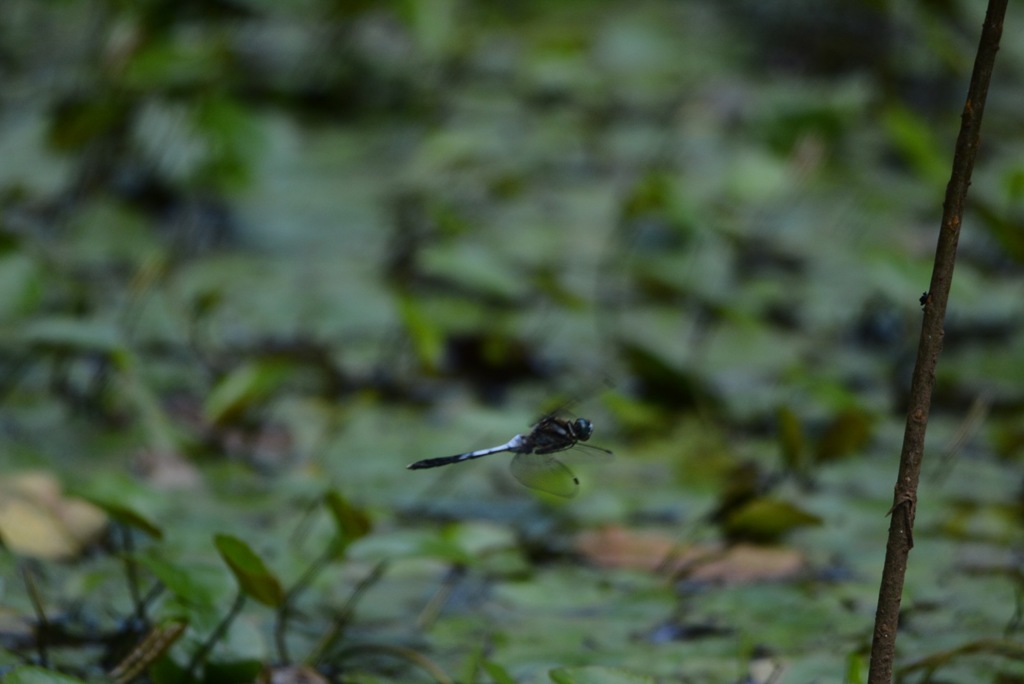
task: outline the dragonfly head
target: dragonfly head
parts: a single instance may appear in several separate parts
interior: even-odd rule
[[[584,418],[578,418],[574,421],[573,425],[575,436],[579,441],[588,441],[593,432],[593,427],[592,422]]]

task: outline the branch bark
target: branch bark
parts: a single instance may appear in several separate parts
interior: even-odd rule
[[[895,643],[908,556],[913,544],[913,528],[916,511],[917,492],[936,365],[942,348],[943,324],[953,273],[964,207],[980,139],[980,129],[990,81],[1001,36],[1007,0],[990,0],[961,120],[961,126],[955,149],[951,177],[946,190],[942,219],[929,291],[922,298],[924,313],[912,383],[898,477],[895,487],[886,552],[877,605],[868,678],[868,684],[887,684],[892,681]]]

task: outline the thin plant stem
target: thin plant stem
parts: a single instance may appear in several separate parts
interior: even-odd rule
[[[343,548],[343,544],[339,540],[335,540],[329,545],[328,549],[310,564],[296,582],[286,593],[285,599],[277,611],[274,633],[276,645],[280,662],[290,664],[290,656],[288,651],[286,638],[287,624],[293,608],[293,602],[332,561],[336,559]]]
[[[445,674],[443,670],[432,661],[418,652],[405,647],[385,644],[359,644],[348,648],[338,654],[339,659],[376,652],[377,653],[388,654],[415,664],[430,674],[438,684],[454,684],[453,680]]]
[[[146,605],[142,598],[139,584],[138,569],[134,554],[135,550],[133,534],[128,524],[116,524],[120,531],[122,550],[122,556],[128,587],[135,613],[135,617],[140,625],[146,625]]]
[[[956,144],[950,181],[947,186],[940,229],[929,291],[923,296],[924,314],[912,382],[898,476],[895,486],[887,545],[874,626],[868,680],[868,684],[887,684],[892,681],[895,646],[901,601],[909,553],[913,545],[913,530],[925,436],[938,357],[942,347],[944,318],[952,279],[965,202],[980,140],[980,128],[994,64],[1000,41],[1007,0],[990,0],[961,120],[961,127]]]
[[[29,598],[37,617],[37,637],[36,642],[40,664],[44,667],[48,667],[48,646],[51,629],[35,579],[34,573],[26,562],[19,562],[19,569]]]
[[[233,621],[241,611],[246,601],[246,593],[240,589],[229,611],[203,644],[193,656],[186,670],[188,678],[193,678],[197,669],[203,664],[215,645],[225,634]]]
[[[373,568],[370,573],[359,582],[340,611],[333,621],[331,626],[314,647],[306,659],[306,663],[313,664],[318,664],[343,636],[345,630],[359,600],[366,591],[379,581],[388,565],[388,561],[380,561]]]

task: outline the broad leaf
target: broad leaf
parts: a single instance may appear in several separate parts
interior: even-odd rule
[[[865,447],[872,435],[872,419],[867,413],[858,409],[849,409],[839,413],[828,426],[818,442],[815,455],[817,462],[832,461],[855,453]]]
[[[371,523],[365,512],[353,506],[340,494],[332,489],[325,497],[325,502],[337,526],[342,550],[354,541],[367,535],[371,529]]]
[[[194,572],[184,566],[171,563],[159,557],[151,549],[146,552],[136,554],[136,562],[147,570],[169,590],[189,606],[204,609],[211,608],[216,604],[217,594],[209,585],[202,583]]]
[[[9,672],[4,676],[3,681],[6,684],[85,684],[84,680],[79,679],[56,673],[54,671],[34,666],[20,666]]]
[[[80,494],[82,498],[104,511],[110,518],[123,525],[137,529],[156,539],[163,539],[163,531],[158,525],[143,514],[122,503],[112,501],[100,494]]]
[[[557,684],[654,684],[655,680],[648,676],[628,671],[624,669],[600,666],[587,666],[585,667],[559,668],[549,671],[549,677]]]
[[[769,498],[760,498],[749,502],[730,514],[724,524],[727,536],[734,540],[740,539],[766,543],[775,542],[788,532],[799,527],[811,525],[819,525],[823,522],[820,517],[807,512],[788,502]]]
[[[285,598],[285,593],[278,579],[269,570],[263,562],[246,543],[232,536],[220,534],[215,536],[215,546],[234,575],[244,593],[259,602],[272,607],[280,606]]]
[[[803,429],[797,416],[788,406],[779,407],[777,414],[779,444],[784,464],[792,471],[799,472],[803,470],[806,449]]]
[[[204,415],[210,423],[219,424],[231,421],[242,414],[250,407],[263,402],[276,391],[290,375],[293,369],[291,364],[277,360],[261,360],[248,363],[236,369],[221,379],[212,390],[204,405]]]

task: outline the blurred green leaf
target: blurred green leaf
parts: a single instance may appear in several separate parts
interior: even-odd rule
[[[624,199],[621,206],[621,217],[628,219],[647,214],[664,212],[669,209],[672,199],[672,186],[670,177],[664,173],[651,172],[647,174],[633,185]]]
[[[437,536],[422,541],[417,550],[417,554],[457,564],[470,565],[475,561],[475,556],[469,553],[459,544],[444,538]]]
[[[158,525],[143,514],[133,509],[120,501],[114,501],[108,498],[109,495],[84,493],[78,496],[98,507],[114,520],[119,523],[139,530],[156,539],[163,539],[163,530]]]
[[[399,295],[398,300],[399,314],[403,322],[406,332],[413,343],[413,348],[421,366],[426,370],[434,370],[439,367],[443,356],[444,340],[444,335],[436,320],[426,314],[420,301],[417,297],[409,295]]]
[[[218,534],[215,538],[215,544],[219,553],[231,570],[243,591],[255,600],[270,607],[277,607],[285,600],[285,593],[278,579],[269,570],[263,562],[245,542],[233,536]]]
[[[824,92],[819,92],[812,88],[786,90],[775,95],[782,100],[767,108],[758,126],[768,145],[779,155],[785,157],[791,156],[801,143],[811,138],[832,148],[837,147],[851,130],[851,124],[863,116],[871,101],[868,89],[855,82]]]
[[[40,300],[43,290],[43,274],[36,261],[25,254],[16,252],[0,257],[0,292],[5,293],[0,303],[0,321],[9,321],[20,315],[26,314],[33,310]]]
[[[439,60],[450,55],[459,45],[459,3],[455,0],[406,0],[397,5],[403,17],[409,25],[416,40],[417,45],[425,57],[434,60]]]
[[[336,490],[332,490],[325,496],[325,502],[333,517],[338,530],[342,551],[352,542],[367,535],[371,529],[371,521],[365,512],[353,506]]]
[[[86,352],[103,352],[112,354],[124,350],[123,341],[116,325],[109,322],[89,319],[55,316],[30,321],[24,324],[21,330],[21,340],[35,347],[49,350],[53,349]]]
[[[3,679],[4,684],[87,684],[84,680],[60,674],[54,671],[35,666],[18,666],[6,674]]]
[[[993,418],[989,422],[990,438],[994,451],[1005,459],[1019,458],[1024,452],[1024,425],[1022,425],[1018,416],[1013,416],[1006,419]]]
[[[155,576],[166,588],[180,598],[184,604],[197,609],[206,611],[215,607],[218,597],[217,591],[209,585],[200,581],[195,573],[189,568],[169,562],[160,557],[155,549],[149,549],[135,555],[137,563]]]
[[[146,432],[149,448],[158,454],[174,454],[180,452],[183,440],[176,425],[168,415],[156,388],[149,383],[144,373],[140,372],[141,362],[137,354],[125,352],[120,357],[120,389],[123,395],[131,404]]]
[[[840,412],[829,424],[819,439],[816,447],[815,456],[816,462],[826,462],[836,460],[860,451],[871,440],[873,420],[867,413],[859,409],[853,408]]]
[[[443,531],[432,529],[406,530],[380,530],[363,538],[349,550],[349,555],[356,560],[374,563],[404,558],[433,557],[460,563],[466,561],[469,556],[460,546],[443,536]]]
[[[153,684],[195,684],[196,680],[186,672],[184,666],[165,654],[149,667],[147,673],[152,680]]]
[[[293,365],[285,361],[271,359],[253,361],[246,363],[223,377],[212,389],[204,405],[204,416],[211,424],[225,424],[237,419],[252,407],[261,404],[276,392],[293,372]]]
[[[215,83],[223,77],[222,70],[224,52],[215,40],[175,40],[165,38],[151,41],[135,53],[120,74],[122,84],[137,91],[148,93],[178,89],[197,88],[204,85]]]
[[[421,253],[421,265],[425,274],[453,284],[479,295],[510,303],[519,301],[527,294],[528,282],[503,253],[497,250],[486,249],[468,240],[427,246]]]
[[[490,677],[494,684],[516,684],[516,680],[511,676],[505,668],[491,660],[483,660],[480,664],[482,668]]]
[[[205,664],[202,680],[203,684],[248,684],[259,681],[259,676],[264,664],[258,660],[250,659],[229,661],[211,661]]]
[[[618,430],[631,435],[640,435],[651,434],[651,430],[660,431],[666,430],[674,420],[667,411],[654,403],[638,400],[623,393],[615,392],[608,392],[602,399],[603,404],[614,417]]]
[[[1021,210],[1009,211],[1004,207],[980,197],[973,197],[971,209],[983,219],[981,225],[998,244],[1007,255],[1018,262],[1024,262],[1024,230],[1022,230]],[[1020,206],[1020,198],[1016,202]]]
[[[812,525],[819,525],[823,522],[819,516],[809,513],[789,502],[768,498],[758,498],[746,504],[729,514],[724,523],[724,527],[727,537],[732,540],[744,540],[762,543],[772,543],[777,541],[787,533],[797,528]]]
[[[49,144],[55,149],[62,152],[70,152],[79,150],[88,144],[107,135],[112,131],[120,129],[125,126],[131,111],[127,101],[122,98],[111,97],[108,93],[96,92],[89,99],[81,98],[71,98],[57,105],[51,119],[47,137]]]
[[[778,433],[779,443],[783,461],[787,468],[794,472],[802,472],[805,466],[805,452],[806,448],[803,429],[798,417],[787,405],[778,409],[777,413]]]
[[[633,342],[623,342],[619,351],[633,374],[640,383],[640,392],[644,399],[667,407],[686,408],[700,407],[713,410],[717,409],[719,402],[710,386],[700,378],[697,372],[675,365],[654,351]]]
[[[599,666],[586,666],[584,667],[566,667],[554,669],[549,672],[550,679],[557,684],[654,684],[655,680],[651,677],[619,668]]]
[[[229,191],[243,186],[248,183],[262,146],[262,135],[253,115],[238,102],[223,96],[213,96],[202,99],[193,111],[194,126],[205,147],[204,157],[192,180],[196,186],[205,189],[216,188],[222,191]]]
[[[70,492],[106,511],[112,517],[122,523],[140,530],[157,539],[162,538],[163,530],[153,519],[159,515],[154,512],[161,496],[151,488],[123,472],[117,471],[103,471],[90,478],[69,481],[67,486]],[[144,512],[148,508],[150,512]]]
[[[847,665],[845,674],[843,684],[861,684],[866,681],[864,670],[864,654],[857,652],[850,652],[847,657]]]
[[[939,187],[943,187],[949,177],[949,164],[946,147],[939,144],[927,121],[907,108],[899,105],[893,105],[884,110],[883,123],[890,140],[913,170],[923,179]]]
[[[1010,202],[1016,204],[1024,200],[1024,167],[1018,167],[1008,170],[1003,177],[1003,185]]]

